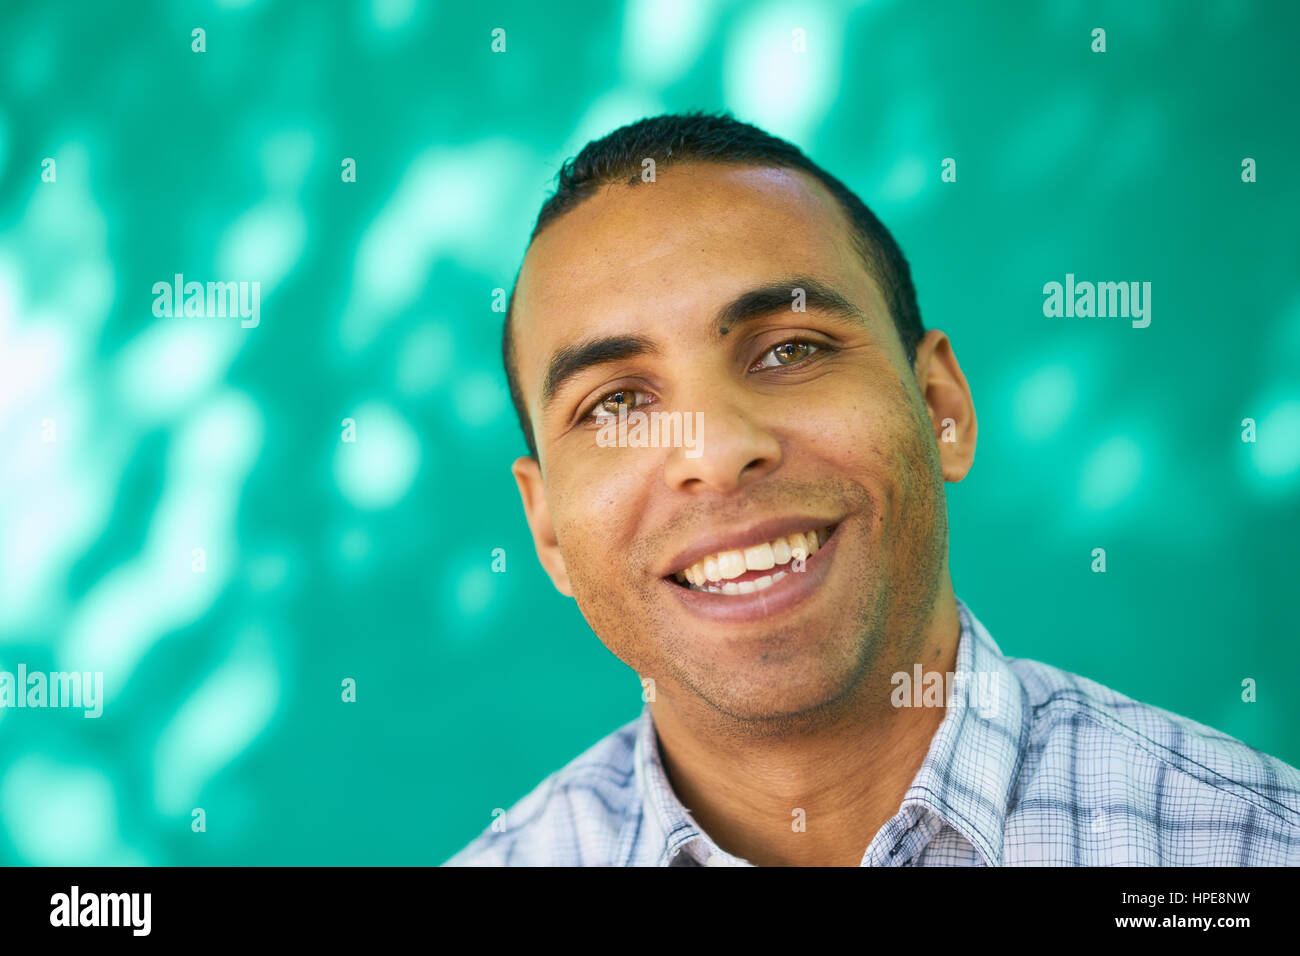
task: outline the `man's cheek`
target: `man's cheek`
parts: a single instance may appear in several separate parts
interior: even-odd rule
[[[798,440],[809,445],[816,456],[825,459],[841,471],[850,474],[877,469],[882,461],[887,461],[897,446],[897,424],[891,419],[861,405],[849,405],[834,410],[820,409],[812,410],[800,420]]]
[[[580,603],[588,603],[599,600],[605,600],[627,580],[624,550],[617,544],[618,538],[607,522],[568,523],[557,537],[571,584]]]

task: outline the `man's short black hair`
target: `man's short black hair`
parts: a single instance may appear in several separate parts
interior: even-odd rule
[[[656,172],[673,163],[700,162],[803,170],[822,183],[838,201],[852,224],[856,246],[871,276],[881,288],[909,363],[915,363],[916,349],[924,333],[908,263],[889,231],[853,192],[806,157],[798,147],[728,115],[696,112],[650,117],[622,127],[586,145],[579,154],[560,166],[556,190],[541,207],[528,244],[549,224],[609,184],[640,182],[645,158],[654,159]],[[511,323],[515,293],[512,289],[502,334],[502,355],[510,392],[531,456],[537,457],[536,441],[520,386],[514,359]]]

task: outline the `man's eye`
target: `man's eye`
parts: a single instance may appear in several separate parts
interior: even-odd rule
[[[598,419],[610,416],[617,417],[624,408],[629,411],[638,405],[645,404],[645,393],[629,389],[620,389],[605,396],[595,403],[588,412],[588,417]]]
[[[750,370],[792,365],[804,360],[817,351],[819,347],[810,343],[801,341],[789,341],[781,344],[769,350]]]

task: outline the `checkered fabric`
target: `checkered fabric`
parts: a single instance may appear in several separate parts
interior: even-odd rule
[[[1131,699],[1094,682],[1038,662],[1004,657],[984,627],[958,598],[961,629],[953,697],[921,767],[895,814],[864,849],[861,866],[1064,865],[1240,866],[1300,865],[1300,771],[1207,726]],[[454,866],[682,866],[751,864],[720,849],[680,803],[664,772],[649,706],[639,716],[545,779],[491,827],[443,865]]]

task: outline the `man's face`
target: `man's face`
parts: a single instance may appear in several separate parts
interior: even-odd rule
[[[609,186],[545,228],[533,242],[519,276],[513,315],[518,374],[535,432],[540,463],[520,458],[514,468],[541,560],[560,591],[571,595],[605,646],[678,706],[707,706],[745,721],[779,721],[863,699],[886,704],[890,673],[917,660],[919,634],[947,572],[943,479],[960,480],[973,453],[974,419],[970,409],[967,450],[946,452],[936,443],[941,418],[970,397],[941,332],[928,332],[916,364],[938,368],[935,408],[907,362],[881,292],[853,245],[847,218],[823,186],[799,171],[689,163],[660,171],[657,182]],[[610,447],[608,418],[621,410],[688,415],[701,426],[693,447]],[[796,287],[804,290],[806,310],[796,311]]]

